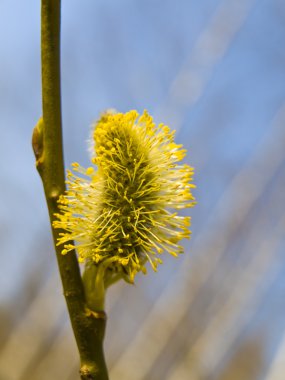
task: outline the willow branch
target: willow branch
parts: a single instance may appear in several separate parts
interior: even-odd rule
[[[54,214],[59,212],[57,201],[60,195],[64,193],[65,189],[64,163],[63,159],[61,113],[60,68],[60,0],[42,0],[41,21],[41,48],[42,70],[42,98],[43,116],[35,128],[33,134],[32,143],[36,159],[36,165],[42,180],[50,218],[51,226],[54,219]],[[76,339],[81,361],[81,379],[98,380],[108,380],[108,376],[103,353],[103,342],[106,322],[105,313],[97,313],[90,310],[86,307],[85,295],[78,263],[75,252],[70,252],[64,257],[61,253],[62,247],[56,245],[60,230],[52,229],[56,252],[56,255],[64,293],[74,334]]]

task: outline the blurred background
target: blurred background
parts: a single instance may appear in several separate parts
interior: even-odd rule
[[[87,140],[91,125],[106,108],[114,108],[123,113],[132,108],[141,112],[146,108],[155,118],[177,130],[177,141],[188,149],[187,161],[195,167],[198,205],[191,210],[193,238],[185,243],[185,254],[177,259],[167,257],[157,273],[137,277],[135,287],[121,283],[110,290],[107,297],[108,322],[105,349],[111,380],[285,380],[285,374],[285,191],[285,3],[281,0],[114,0],[80,1],[62,1],[62,91],[65,161],[67,168],[74,160],[88,166]],[[36,170],[30,142],[32,130],[41,114],[40,39],[40,1],[0,0],[0,230],[1,273],[0,278],[0,380],[78,380],[78,356],[68,317],[56,266],[42,186]]]

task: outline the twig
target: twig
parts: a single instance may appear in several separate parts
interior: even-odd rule
[[[41,20],[42,82],[42,93],[43,115],[34,130],[33,134],[32,143],[36,159],[36,166],[42,180],[49,212],[51,226],[54,219],[54,214],[58,212],[58,206],[57,201],[59,197],[65,190],[65,181],[62,142],[61,121],[60,69],[60,0],[42,0]],[[76,339],[81,361],[81,367],[80,372],[82,380],[108,380],[108,376],[103,351],[103,343],[106,321],[106,316],[104,312],[97,313],[87,308],[83,286],[79,267],[75,252],[70,252],[64,257],[61,253],[61,247],[55,246],[57,259],[65,297],[74,334]],[[52,229],[54,243],[56,243],[60,230]]]

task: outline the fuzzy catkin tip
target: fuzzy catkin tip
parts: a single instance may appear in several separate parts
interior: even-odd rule
[[[80,261],[99,265],[104,274],[107,285],[120,277],[132,283],[136,274],[141,271],[145,274],[147,261],[155,271],[158,264],[162,263],[161,256],[164,251],[174,256],[184,251],[179,243],[181,239],[190,237],[190,217],[178,215],[179,210],[196,205],[191,190],[196,186],[192,183],[193,175],[193,168],[181,162],[187,151],[174,142],[174,131],[162,124],[155,125],[151,116],[145,111],[141,116],[135,111],[124,113],[104,113],[94,127],[94,154],[92,158],[93,165],[86,169],[74,162],[72,171],[68,172],[68,191],[59,200],[60,213],[56,215],[57,219],[53,226],[64,230],[58,241],[58,245],[63,244],[63,255],[76,247],[68,241],[75,241]]]

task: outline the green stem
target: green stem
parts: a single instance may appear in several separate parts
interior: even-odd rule
[[[49,212],[51,226],[54,219],[54,214],[59,212],[57,201],[59,197],[65,190],[65,183],[62,141],[61,114],[60,73],[60,0],[42,0],[41,21],[42,80],[42,95],[43,117],[34,129],[32,143],[36,158],[36,165],[42,180]],[[70,252],[64,256],[60,253],[62,248],[56,245],[60,230],[52,230],[58,264],[64,293],[72,326],[80,355],[81,365],[80,373],[82,380],[109,380],[103,352],[103,344],[106,321],[105,313],[91,311],[87,306],[79,267],[75,252]]]

